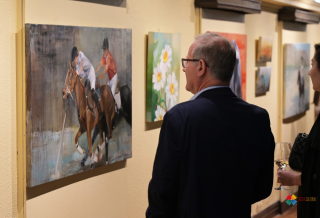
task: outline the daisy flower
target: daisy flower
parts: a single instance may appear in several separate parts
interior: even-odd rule
[[[157,106],[157,110],[155,111],[156,119],[155,117],[154,121],[158,121],[163,120],[165,114],[165,110],[161,107],[158,105]]]
[[[164,71],[160,68],[159,64],[158,63],[157,67],[154,68],[153,73],[152,81],[154,84],[154,86],[153,86],[155,90],[159,91],[160,89],[164,87],[165,79],[166,76]]]
[[[172,50],[170,45],[166,44],[164,50],[163,48],[161,53],[160,60],[161,58],[160,67],[165,71],[163,72],[167,72],[169,67],[171,67],[172,55]]]
[[[169,102],[170,108],[171,108],[177,103],[178,89],[178,82],[176,78],[176,76],[174,72],[171,73],[173,74],[169,74],[167,78],[167,85],[165,89],[167,99]]]

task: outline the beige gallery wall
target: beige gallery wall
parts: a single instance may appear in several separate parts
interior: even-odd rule
[[[0,111],[0,171],[0,217],[17,217],[17,181],[16,146],[17,142],[16,137],[17,137],[16,130],[16,49],[16,38],[15,34],[17,31],[17,12],[16,1],[12,0],[1,0],[0,3],[0,60],[1,69],[0,74],[1,79],[0,92],[1,92],[0,99],[1,104]]]
[[[147,189],[151,176],[153,163],[160,129],[160,125],[147,126],[145,122],[146,58],[146,36],[149,31],[175,33],[181,33],[181,56],[186,55],[190,44],[193,42],[195,29],[195,12],[193,0],[154,0],[150,1],[140,0],[127,0],[127,8],[122,8],[90,3],[64,0],[25,0],[25,23],[83,26],[121,28],[132,28],[132,66],[133,122],[132,126],[133,133],[132,158],[127,160],[125,167],[118,170],[78,182],[28,200],[26,205],[27,217],[99,217],[118,218],[122,217],[135,218],[143,217],[148,204],[147,197]],[[184,90],[185,84],[184,72],[180,71],[180,102],[190,99],[191,95]]]
[[[195,32],[195,16],[193,0],[154,0],[150,1],[136,0],[127,0],[127,8],[121,8],[67,0],[25,0],[25,22],[29,23],[86,26],[122,28],[131,28],[133,40],[133,70],[133,97],[134,101],[133,112],[133,158],[128,160],[124,168],[75,183],[31,199],[26,202],[27,217],[87,217],[91,216],[102,217],[143,217],[147,204],[147,188],[151,173],[159,133],[159,129],[145,124],[145,115],[146,35],[148,31],[175,32],[181,33],[181,57],[185,55],[189,46],[193,40]],[[17,217],[17,180],[16,147],[17,143],[16,122],[16,52],[17,12],[22,8],[17,8],[16,1],[10,0],[0,0],[0,58],[2,81],[0,88],[2,94],[0,98],[2,103],[0,117],[1,122],[0,139],[1,158],[0,179],[0,217]],[[257,66],[254,60],[255,46],[254,42],[261,35],[278,37],[276,15],[268,12],[264,12],[260,15],[245,15],[244,23],[240,23],[203,19],[202,30],[206,30],[247,34],[248,38],[247,51],[247,101],[268,109],[271,121],[271,126],[276,138],[293,142],[294,137],[299,131],[308,132],[313,124],[313,107],[302,117],[290,124],[281,124],[281,128],[277,129],[278,106],[276,102],[278,91],[277,63],[279,59],[277,50],[273,49],[273,61],[266,64],[273,67],[270,90],[266,96],[254,97],[254,85],[255,71]],[[320,31],[319,25],[308,25],[305,32],[283,30],[281,39],[283,43],[300,42],[307,42],[314,44]],[[279,200],[279,195],[273,192],[271,197],[254,205],[252,209],[253,215],[275,201]],[[185,82],[184,73],[181,71],[180,84],[180,101],[186,101],[192,96],[184,90]],[[274,49],[279,41],[274,40]],[[311,100],[314,92],[310,92]]]

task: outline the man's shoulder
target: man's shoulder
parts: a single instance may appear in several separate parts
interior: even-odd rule
[[[203,112],[207,112],[208,107],[218,107],[218,106],[211,102],[210,99],[204,98],[196,98],[196,99],[180,103],[176,105],[167,112],[167,114],[169,114],[177,116],[178,114],[183,115],[190,113],[195,114],[202,114]],[[251,104],[241,99],[237,98],[237,100],[233,100],[231,101],[236,101],[238,106],[241,105],[240,107],[244,108],[243,109],[242,111],[245,111],[253,115],[268,115],[268,114],[267,110],[263,108],[253,104]],[[239,111],[235,109],[235,113],[240,112],[240,111]]]
[[[253,104],[249,104],[248,102],[248,113],[245,115],[256,122],[265,122],[269,123],[270,121],[269,114],[267,110],[263,108]]]
[[[267,110],[259,106],[252,104],[248,103],[248,104],[252,109],[255,113],[262,114],[268,114]]]
[[[110,60],[113,60],[113,55],[109,52],[107,56],[108,58],[106,59]]]
[[[184,122],[184,120],[188,119],[189,115],[192,114],[192,108],[196,108],[194,106],[194,102],[190,101],[186,101],[188,102],[183,102],[176,105],[166,112],[165,117],[168,123],[169,122],[175,123],[175,125],[179,125]]]
[[[108,64],[114,63],[114,59],[112,55],[111,54],[110,52],[107,57],[106,62]]]
[[[184,102],[180,103],[176,105],[167,112],[167,114],[178,115],[178,114],[183,115],[190,112],[200,109],[204,104],[205,99],[194,99],[196,100],[191,100]]]

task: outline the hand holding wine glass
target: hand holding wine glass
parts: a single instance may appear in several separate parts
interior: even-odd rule
[[[280,159],[276,159],[274,162],[276,163],[279,168],[280,169],[284,171],[287,166],[289,165],[288,162],[289,157],[291,150],[291,145],[290,143],[282,142],[277,142],[276,145],[276,150],[281,153],[279,153],[280,155]],[[278,187],[274,189],[279,190],[288,190],[290,189],[281,185]]]

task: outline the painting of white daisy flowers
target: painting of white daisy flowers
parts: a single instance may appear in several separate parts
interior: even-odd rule
[[[163,118],[166,112],[176,105],[179,101],[179,90],[180,68],[181,35],[178,33],[173,34],[171,33],[167,33],[149,32],[148,37],[148,54],[147,77],[147,88],[146,111],[146,122],[152,122],[161,121]]]

